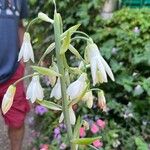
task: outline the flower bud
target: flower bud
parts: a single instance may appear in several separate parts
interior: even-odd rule
[[[3,114],[6,114],[11,107],[13,103],[14,95],[15,97],[16,87],[14,85],[10,85],[7,90],[3,98],[2,103],[2,110]]]
[[[45,14],[41,12],[38,13],[38,18],[46,22],[49,22],[53,24],[55,22],[51,19]]]
[[[98,105],[100,108],[101,109],[104,111],[106,111],[106,107],[107,109],[106,104],[106,100],[104,94],[105,93],[101,90],[102,91],[98,92]]]

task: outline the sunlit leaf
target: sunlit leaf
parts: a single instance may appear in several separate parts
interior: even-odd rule
[[[98,136],[100,137],[88,138],[80,138],[72,140],[71,142],[75,144],[83,145],[87,145],[92,143],[96,140],[100,139],[102,137]]]
[[[62,110],[62,107],[59,105],[49,101],[44,100],[40,101],[41,100],[36,100],[37,103],[49,109],[54,110]]]
[[[79,116],[77,120],[77,122],[74,128],[73,139],[78,138],[79,138],[79,133],[81,125],[81,117]]]
[[[60,50],[60,54],[64,54],[68,49],[71,41],[70,32],[68,31],[65,38],[64,37],[63,43]]]
[[[70,36],[79,28],[80,24],[76,24],[78,25],[75,25],[71,27],[67,30],[61,35],[61,39],[63,39],[67,34],[68,31],[70,34]]]
[[[39,73],[43,75],[52,76],[60,76],[62,75],[58,73],[53,70],[52,70],[48,68],[35,66],[33,66],[31,67]]]

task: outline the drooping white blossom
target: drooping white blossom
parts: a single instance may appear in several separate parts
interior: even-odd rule
[[[33,50],[30,39],[30,35],[27,31],[26,33],[25,31],[23,41],[19,54],[18,59],[19,62],[22,58],[24,62],[26,62],[30,60],[31,59],[33,63],[34,61],[34,55]]]
[[[73,126],[74,125],[76,121],[76,117],[73,109],[72,110],[72,106],[69,107],[69,112],[70,122]],[[59,121],[60,124],[64,119],[64,115],[62,111]]]
[[[85,73],[82,73],[78,79],[69,85],[67,89],[67,93],[71,100],[79,98],[82,94],[87,86],[86,80],[87,76]]]
[[[56,83],[51,92],[50,98],[54,97],[55,98],[58,100],[61,99],[62,95],[61,91],[61,87],[60,78],[58,78]]]
[[[93,82],[93,86],[94,86],[98,83],[100,82],[101,83],[109,81],[107,79],[107,73],[109,76],[112,80],[112,81],[116,80],[114,78],[114,76],[111,70],[111,69],[107,63],[101,55],[99,50],[96,44],[92,43],[93,44],[88,44],[86,48],[87,56],[88,60],[90,63],[92,78]]]
[[[26,95],[27,99],[30,99],[33,104],[37,99],[39,100],[43,100],[44,96],[43,88],[42,87],[39,80],[39,76],[37,75],[38,76],[33,76],[31,81],[27,89]]]

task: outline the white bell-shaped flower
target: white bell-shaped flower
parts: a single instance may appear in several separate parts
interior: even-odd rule
[[[72,108],[72,106],[69,107],[69,112],[70,122],[73,126],[74,124],[75,126],[76,118],[75,114]],[[62,111],[59,121],[60,124],[64,119],[64,115]]]
[[[22,58],[24,62],[30,61],[29,60],[29,59],[33,60],[31,61],[34,62],[34,56],[33,49],[31,44],[30,35],[27,31],[26,33],[25,31],[23,41],[19,54],[18,59],[19,62]]]
[[[3,114],[6,114],[11,107],[13,103],[14,95],[15,97],[16,87],[14,85],[10,85],[7,90],[3,98],[2,103],[2,110]]]
[[[61,87],[60,78],[58,78],[56,83],[51,92],[50,98],[54,97],[58,100],[61,99],[62,95],[61,91]]]
[[[86,49],[88,60],[90,63],[91,70],[93,83],[94,87],[97,83],[101,82],[99,83],[107,82],[107,77],[106,72],[112,80],[112,81],[116,80],[114,78],[114,76],[111,70],[111,69],[107,63],[101,55],[99,50],[96,44],[92,43],[93,44],[88,44],[86,48]]]
[[[27,99],[30,99],[33,104],[37,99],[39,100],[43,100],[44,96],[43,88],[42,87],[39,80],[39,76],[37,75],[38,76],[33,76],[31,81],[27,89],[26,95]]]
[[[86,81],[87,77],[86,73],[82,73],[80,77],[75,81],[69,85],[67,89],[67,93],[71,100],[79,98],[83,93],[85,89],[87,86],[87,85]]]
[[[93,97],[94,99],[92,92],[93,91],[90,91],[86,92],[82,99],[82,100],[86,102],[88,108],[92,108],[93,104]]]

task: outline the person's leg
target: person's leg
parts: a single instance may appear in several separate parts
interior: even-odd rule
[[[8,133],[10,141],[11,146],[11,150],[21,150],[22,149],[22,145],[24,134],[24,128],[25,130],[24,123],[21,127],[17,128],[12,127],[8,127]]]
[[[11,150],[21,150],[24,133],[24,123],[27,112],[29,112],[30,108],[29,103],[26,98],[24,89],[24,85],[23,82],[19,82],[16,87],[16,92],[14,98],[13,103],[11,107],[7,113],[6,114],[2,114],[4,118],[6,125],[8,125],[8,133],[10,140],[11,146]],[[14,82],[22,77],[23,77],[24,69],[24,67],[20,64],[18,67],[18,68],[12,77],[6,82],[2,84],[0,84],[0,91],[1,89],[0,96],[0,103],[2,99],[4,94],[5,94],[8,87],[14,83]]]

